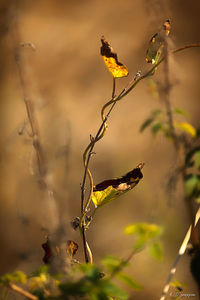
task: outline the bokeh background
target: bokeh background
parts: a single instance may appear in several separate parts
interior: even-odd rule
[[[80,213],[80,184],[83,174],[82,154],[89,141],[89,134],[95,135],[100,123],[100,108],[110,99],[112,90],[112,78],[105,66],[100,55],[100,37],[104,34],[117,52],[120,60],[129,68],[130,77],[117,80],[117,88],[119,92],[140,69],[144,73],[150,66],[145,63],[145,54],[151,37],[166,19],[170,19],[172,24],[171,41],[172,48],[191,43],[200,42],[200,4],[199,0],[187,1],[175,0],[171,1],[157,0],[102,0],[66,0],[20,1],[11,3],[1,0],[0,4],[1,32],[0,63],[1,67],[0,108],[0,140],[1,144],[0,155],[0,274],[19,269],[30,272],[42,263],[43,251],[40,245],[45,241],[46,229],[54,230],[58,215],[59,223],[65,227],[66,240],[73,239],[80,245],[78,259],[83,260],[81,244],[79,233],[72,230],[69,222]],[[189,223],[186,209],[183,202],[181,185],[174,194],[166,189],[167,180],[174,169],[175,153],[172,144],[161,135],[154,139],[148,130],[141,134],[138,129],[151,110],[164,107],[162,100],[153,96],[148,80],[141,81],[135,90],[117,104],[108,122],[109,128],[106,135],[95,148],[96,154],[91,161],[91,169],[95,182],[125,174],[141,162],[145,162],[144,178],[134,190],[104,207],[97,214],[87,234],[89,243],[93,251],[95,262],[99,262],[102,257],[111,253],[120,257],[126,257],[131,249],[132,239],[124,235],[124,226],[136,222],[151,222],[164,226],[163,240],[164,258],[162,262],[153,261],[145,250],[134,258],[128,270],[144,287],[143,291],[133,293],[132,299],[158,299]],[[190,115],[189,121],[194,126],[199,125],[199,105],[200,89],[199,85],[200,55],[199,49],[190,49],[170,58],[170,80],[174,83],[171,95],[172,105],[188,111]],[[29,47],[22,47],[29,96],[32,100],[39,128],[41,141],[48,167],[47,177],[53,188],[58,212],[52,217],[44,191],[39,188],[37,166],[18,74],[13,53],[16,44],[28,42],[36,46],[35,52]],[[189,272],[189,259],[186,255],[179,264],[176,278],[187,284],[183,292],[198,293]],[[163,75],[162,65],[154,76],[154,80],[161,80]]]

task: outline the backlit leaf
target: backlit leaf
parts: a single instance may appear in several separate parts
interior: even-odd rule
[[[163,49],[164,45],[164,35],[168,36],[170,31],[170,21],[168,20],[167,19],[163,25],[163,29],[158,33],[154,34],[150,41],[149,47],[146,54],[146,62],[153,64],[157,63],[162,54]]]
[[[107,256],[102,259],[102,262],[110,273],[116,272],[119,268],[124,267],[128,264],[126,263],[121,259],[117,257],[113,256],[109,255],[111,256]]]
[[[154,124],[153,125],[151,128],[152,133],[155,135],[161,130],[163,130],[163,128],[164,128],[162,123],[158,122]]]
[[[117,278],[118,278],[122,281],[127,285],[130,287],[135,290],[141,290],[142,288],[143,287],[130,276],[121,272],[118,275],[117,273]]]
[[[199,154],[197,154],[197,156],[194,154],[199,153],[200,153],[200,147],[198,146],[193,148],[187,153],[185,161],[185,163],[187,167],[191,167],[195,165],[195,167],[197,167],[198,169],[199,159]]]
[[[120,288],[109,281],[108,280],[104,280],[103,290],[107,295],[116,298],[114,299],[118,299],[125,300],[129,298],[128,294]],[[105,297],[104,299],[106,299]]]
[[[163,258],[163,250],[160,243],[158,241],[154,241],[153,243],[149,245],[149,251],[151,255],[151,256],[157,260],[161,261]]]
[[[148,92],[156,99],[157,99],[159,95],[157,83],[153,80],[151,79],[150,78],[147,82],[148,86]]]
[[[141,179],[142,179],[143,175],[141,171],[144,165],[143,163],[142,163],[138,165],[139,166],[123,176],[119,178],[114,179],[106,180],[96,185],[93,190],[92,200],[96,207],[101,206],[111,201],[129,191],[137,185]]]
[[[128,68],[118,61],[118,58],[116,53],[111,46],[107,40],[103,37],[101,39],[102,44],[101,48],[101,52],[100,50],[103,59],[109,71],[110,71],[114,78],[118,78],[127,76],[128,74]]]
[[[128,225],[125,229],[125,234],[130,235],[134,234],[140,237],[146,237],[149,239],[155,238],[161,235],[163,231],[162,227],[155,224],[143,223],[136,223],[134,224]]]
[[[188,196],[188,197],[193,195],[196,191],[200,189],[200,179],[198,175],[192,174],[194,175],[189,175],[187,179],[186,179],[184,184],[186,196]]]
[[[154,120],[151,116],[150,118],[146,119],[143,123],[140,128],[140,132],[143,132],[146,128],[150,126]]]
[[[10,282],[21,283],[21,284],[25,284],[27,280],[27,278],[26,274],[21,271],[16,271],[12,273],[8,273],[4,275],[1,277],[0,278],[0,284],[6,284]]]
[[[175,108],[173,111],[173,113],[183,115],[187,117],[189,117],[189,113],[185,111],[184,110],[179,108]]]
[[[186,122],[175,122],[174,125],[175,127],[180,129],[188,133],[193,137],[197,136],[196,135],[196,131],[195,129],[190,123]]]

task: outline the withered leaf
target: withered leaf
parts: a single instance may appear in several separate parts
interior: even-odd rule
[[[143,168],[144,164],[145,163],[141,163],[135,168],[134,169],[123,176],[118,178],[106,180],[94,186],[93,191],[92,200],[96,206],[100,206],[105,204],[113,200],[117,197],[134,188],[139,182],[143,177],[141,170]]]
[[[45,264],[49,264],[51,261],[53,257],[53,256],[50,244],[48,237],[46,242],[42,244],[42,248],[44,249],[45,253],[44,258],[43,256],[43,261]]]
[[[110,71],[114,78],[118,78],[127,76],[128,74],[128,70],[126,66],[125,66],[120,62],[118,60],[117,54],[107,40],[106,40],[103,35],[101,39],[102,45],[100,51],[101,54],[104,61],[109,71]]]
[[[170,32],[171,27],[170,22],[170,20],[166,20],[163,25],[162,30],[161,29],[158,33],[154,34],[150,41],[148,51],[147,49],[146,58],[146,62],[149,63],[153,64],[157,63],[162,53],[164,46],[164,42],[165,36],[168,36]]]
[[[71,240],[68,240],[67,243],[67,252],[71,260],[73,257],[76,253],[78,249],[78,244]]]

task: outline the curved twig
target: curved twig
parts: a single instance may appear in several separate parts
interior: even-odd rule
[[[88,167],[93,150],[96,143],[104,136],[107,129],[107,124],[106,122],[111,112],[118,101],[119,101],[132,91],[139,82],[144,79],[153,74],[155,70],[166,58],[164,55],[152,68],[143,75],[133,81],[133,82],[129,88],[125,88],[120,92],[118,96],[114,97],[115,93],[115,81],[113,81],[113,86],[112,99],[107,102],[102,108],[101,113],[102,122],[96,135],[91,141],[84,152],[83,157],[85,170],[81,187],[81,208],[80,229],[82,232],[85,230],[84,223],[84,219],[87,212],[88,207],[89,207],[93,191],[93,182],[91,173]],[[88,198],[84,209],[84,205],[85,185],[87,174],[90,181],[90,190]],[[172,55],[183,50],[190,48],[196,47],[200,47],[200,43],[196,44],[191,44],[180,47],[171,51],[170,51]],[[105,110],[110,106],[111,106],[107,114],[105,116]],[[84,249],[86,249],[86,238],[84,244]],[[86,254],[85,258],[88,262],[88,258]]]

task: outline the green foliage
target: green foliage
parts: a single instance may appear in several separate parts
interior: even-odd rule
[[[136,239],[133,247],[134,251],[141,251],[144,247],[148,247],[149,251],[153,258],[155,258],[159,260],[161,260],[163,255],[162,252],[162,248],[160,244],[157,240],[163,232],[163,228],[162,227],[155,224],[141,223],[138,223],[127,226],[125,229],[125,233],[128,235],[135,235]]]
[[[151,124],[159,118],[157,117],[159,117],[164,113],[160,110],[153,110],[150,115],[151,116],[147,118],[142,124],[140,128],[140,132],[142,132],[151,125],[153,125]]]
[[[9,282],[13,282],[18,283],[25,284],[27,280],[27,277],[25,273],[21,271],[15,271],[17,272],[9,273],[8,273],[4,275],[0,278],[0,284],[8,284]]]
[[[63,296],[80,296],[84,299],[95,299],[93,300],[103,299],[101,300],[111,299],[114,297],[124,300],[128,298],[128,294],[120,288],[114,284],[112,282],[108,277],[102,277],[102,272],[97,266],[89,264],[82,264],[76,267],[76,271],[80,271],[81,273],[80,279],[71,278],[71,279],[64,283],[59,284],[59,288]]]
[[[119,258],[111,255],[109,256],[107,256],[102,259],[102,262],[103,264],[106,268],[109,273],[115,273],[119,271],[120,269],[124,268],[127,264],[126,262]]]
[[[153,243],[149,245],[149,251],[151,256],[157,260],[162,261],[163,257],[163,249],[161,243],[157,241],[154,241]]]
[[[118,278],[128,286],[133,289],[136,290],[141,290],[142,288],[143,287],[130,276],[124,273],[120,272],[121,273],[117,274],[117,278]]]
[[[200,157],[199,159],[200,153],[200,147],[198,146],[199,147],[195,147],[189,150],[185,158],[185,161],[186,167],[191,167],[196,166],[194,167],[199,168],[199,163],[200,163],[199,161]]]
[[[28,275],[28,278],[35,277],[35,276],[39,276],[44,273],[44,274],[48,273],[49,269],[49,265],[44,265],[39,267],[35,270],[35,271]]]
[[[174,108],[172,112],[175,114],[182,115],[186,117],[189,117],[189,113],[184,110],[180,108]]]
[[[200,190],[200,176],[195,174],[192,174],[188,175],[186,179],[184,184],[185,192],[186,196],[188,197],[197,196],[199,194]]]

